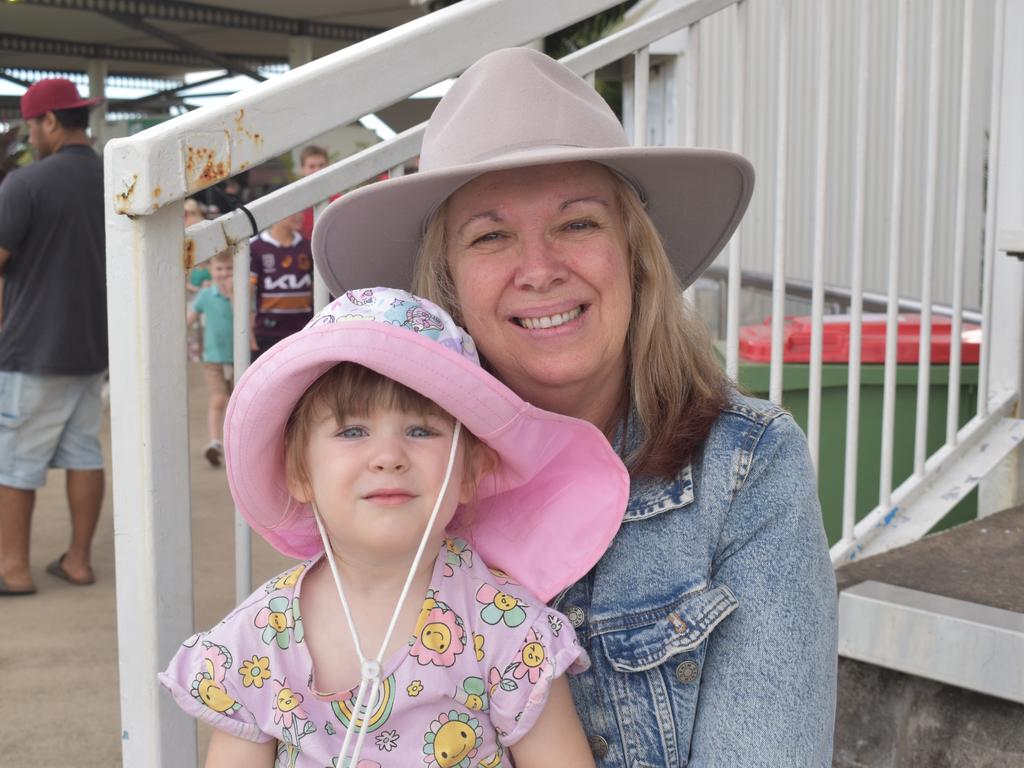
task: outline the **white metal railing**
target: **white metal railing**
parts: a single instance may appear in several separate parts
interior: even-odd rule
[[[254,231],[325,199],[416,157],[424,126],[419,126],[247,205],[181,232],[181,201],[185,196],[462,70],[490,49],[529,42],[615,4],[606,0],[479,0],[446,9],[289,72],[235,96],[106,147],[108,273],[110,292],[112,434],[124,758],[126,765],[192,765],[195,757],[194,727],[140,670],[159,670],[192,628],[190,522],[185,404],[183,286],[186,268],[228,247],[235,250],[235,375],[240,375],[249,359],[248,242]],[[827,179],[839,153],[853,150],[852,226],[849,247],[852,339],[861,339],[865,202],[884,185],[890,192],[888,341],[878,505],[858,522],[855,507],[860,399],[859,343],[850,357],[842,538],[832,549],[835,563],[921,536],[972,483],[964,480],[953,494],[947,481],[983,475],[993,456],[1022,438],[1012,417],[1019,414],[1024,268],[995,249],[997,231],[1015,244],[1024,225],[1024,174],[997,172],[1024,157],[1024,95],[1014,91],[1005,72],[1024,70],[1016,49],[1012,65],[1003,65],[1003,41],[1024,35],[1024,9],[997,1],[992,87],[990,166],[986,228],[982,383],[977,416],[958,428],[960,345],[953,344],[945,446],[927,457],[920,418],[916,426],[915,472],[892,490],[898,282],[903,227],[922,232],[923,285],[932,280],[929,232],[936,217],[955,215],[958,280],[953,312],[957,335],[963,306],[964,209],[973,193],[966,175],[973,0],[964,0],[959,155],[955,212],[940,211],[934,195],[925,200],[922,223],[902,220],[906,93],[922,86],[907,75],[907,0],[899,0],[890,176],[870,186],[866,172],[867,74],[857,78],[853,147],[830,145],[832,39],[848,31],[836,28],[827,0],[818,0],[818,86],[814,123],[813,318],[809,437],[813,457],[819,456],[825,239],[830,220],[826,200]],[[698,143],[707,21],[726,19],[733,65],[728,146],[743,151],[752,62],[746,57],[750,8],[760,0],[690,0],[649,16],[562,60],[575,72],[592,80],[595,71],[620,61],[628,74],[627,127],[637,145],[673,133],[666,124],[681,125],[685,143]],[[727,371],[738,376],[741,264],[747,248],[769,250],[773,257],[771,400],[783,401],[783,342],[790,191],[789,161],[803,148],[793,145],[790,108],[793,0],[779,0],[776,15],[776,132],[774,174],[758,193],[772,195],[772,233],[760,243],[746,227],[728,247]],[[928,158],[934,157],[936,59],[945,18],[936,12],[931,19]],[[236,528],[236,597],[250,591],[249,531],[240,520]],[[854,29],[856,57],[864,72],[878,42],[870,37],[865,11]],[[670,78],[672,98],[659,116],[647,109],[656,78]],[[683,49],[673,56],[653,47],[682,30]],[[928,381],[918,387],[918,412],[928,412]],[[1000,327],[998,356],[990,351],[993,323]],[[930,347],[922,338],[918,360],[927,369]],[[315,306],[326,303],[326,288],[316,281]],[[1006,135],[1009,155],[999,155]]]

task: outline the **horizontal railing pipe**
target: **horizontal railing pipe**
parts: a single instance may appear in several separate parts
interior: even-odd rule
[[[812,282],[790,277],[783,282],[786,297],[806,299],[811,299],[813,288]],[[770,291],[773,284],[771,275],[760,272],[745,270],[741,276],[742,287]],[[824,285],[824,295],[827,300],[850,306],[855,297],[855,292],[851,289],[833,285]],[[862,292],[862,300],[865,309],[884,311],[888,305],[887,295],[870,292]],[[726,267],[712,265],[703,272],[703,277],[725,284],[728,279],[728,271]],[[918,299],[900,298],[897,303],[898,311],[907,313],[920,314],[922,305]],[[947,305],[932,303],[932,315],[946,317],[954,317],[955,309]],[[962,317],[966,322],[980,324],[982,315],[979,311],[963,310]]]
[[[128,138],[111,140],[108,147],[113,183],[111,193],[117,213],[146,216],[169,201],[182,198],[276,156],[337,126],[345,125],[458,73],[495,48],[524,44],[613,6],[616,0],[515,0],[479,0],[454,5],[374,36],[228,97]],[[489,34],[471,34],[479,29],[487,29]],[[302,120],[286,119],[301,114]]]

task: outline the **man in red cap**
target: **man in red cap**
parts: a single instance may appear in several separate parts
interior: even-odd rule
[[[91,547],[104,492],[103,459],[98,437],[102,414],[101,392],[107,366],[107,346],[102,163],[87,133],[89,110],[99,99],[82,99],[69,79],[44,79],[31,86],[21,98],[21,112],[29,127],[29,140],[36,152],[37,161],[8,175],[0,187],[0,275],[3,279],[2,316],[0,327],[0,596],[31,594],[35,589],[29,567],[30,528],[36,490],[44,484],[48,468],[66,468],[67,495],[71,517],[71,541],[67,551],[47,566],[47,572],[74,585],[92,584]]]

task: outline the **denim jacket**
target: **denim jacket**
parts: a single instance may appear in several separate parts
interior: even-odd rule
[[[562,593],[553,605],[568,616],[593,661],[590,671],[570,678],[573,695],[599,768],[831,766],[836,684],[836,591],[816,491],[816,481],[803,434],[787,412],[765,401],[734,395],[691,463],[674,480],[634,477],[624,522],[613,544],[589,575]],[[622,442],[627,453],[643,436],[634,429]]]

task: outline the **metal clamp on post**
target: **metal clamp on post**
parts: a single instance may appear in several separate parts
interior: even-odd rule
[[[1024,260],[1024,230],[1011,230],[1005,229],[998,232],[997,246],[997,250],[1004,252],[1008,256],[1014,257],[1020,260]]]

